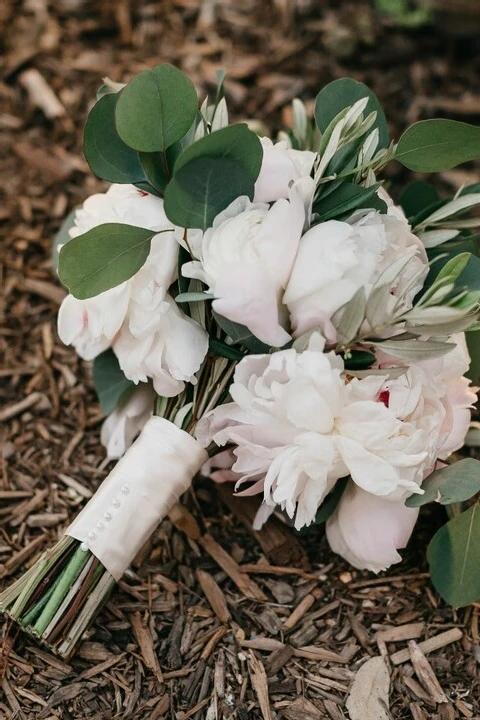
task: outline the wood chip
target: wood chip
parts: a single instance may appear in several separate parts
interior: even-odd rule
[[[449,644],[456,642],[462,638],[463,634],[459,628],[453,628],[424,641],[418,644],[418,646],[424,654],[427,654],[435,651]],[[395,665],[401,664],[410,660],[410,651],[406,649],[393,653],[390,657],[391,662]]]
[[[252,685],[257,697],[261,713],[264,720],[273,720],[269,698],[267,674],[261,661],[256,656],[253,651],[250,651],[248,657],[249,658],[250,674]]]
[[[227,623],[230,619],[231,616],[227,604],[224,593],[214,579],[210,574],[200,569],[198,569],[196,573],[199,583],[212,609],[222,623]]]
[[[407,643],[413,667],[418,678],[431,697],[434,702],[439,703],[443,703],[448,701],[437,679],[433,669],[415,640],[411,640]]]
[[[39,392],[33,392],[22,400],[7,406],[0,410],[0,422],[3,422],[17,416],[35,405],[46,396]]]
[[[211,535],[207,534],[200,538],[199,542],[208,553],[227,574],[246,597],[256,600],[266,602],[267,598],[259,586],[246,574],[241,572],[240,566],[234,560],[214,539]]]
[[[27,92],[32,105],[41,109],[47,118],[52,119],[65,115],[65,109],[53,91],[39,71],[34,68],[30,68],[20,74],[18,77],[19,82]]]
[[[295,700],[284,710],[283,714],[286,720],[322,720],[323,716],[315,705],[304,697],[300,697]]]
[[[370,659],[358,670],[346,701],[346,705],[351,720],[389,720],[389,700],[390,678],[389,672],[384,660],[380,655]]]
[[[312,606],[315,601],[315,597],[311,594],[307,594],[296,607],[288,618],[284,621],[283,626],[284,629],[292,629],[299,622]]]
[[[390,642],[394,643],[422,637],[425,629],[425,622],[417,622],[419,623],[414,623],[387,628],[377,632],[376,639],[385,642]]]
[[[426,715],[420,704],[416,702],[412,702],[409,706],[410,711],[412,716],[412,720],[428,720]]]
[[[159,682],[162,683],[163,679],[162,672],[159,665],[157,656],[154,649],[153,639],[150,631],[143,623],[140,613],[136,613],[131,616],[131,623],[135,637],[137,641],[145,663],[150,670],[154,672]]]

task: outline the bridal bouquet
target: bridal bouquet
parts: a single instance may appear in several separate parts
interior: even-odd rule
[[[473,498],[480,489],[480,463],[468,457],[453,464],[448,458],[463,445],[476,392],[465,375],[470,364],[465,332],[473,336],[479,325],[480,265],[474,231],[480,220],[468,214],[480,201],[480,186],[463,187],[453,198],[442,198],[422,179],[405,188],[397,206],[382,187],[381,170],[394,159],[413,171],[437,172],[480,156],[480,128],[447,120],[426,120],[409,127],[397,143],[390,141],[386,119],[377,99],[365,85],[350,79],[335,80],[319,92],[312,120],[300,100],[293,103],[293,127],[274,141],[256,136],[249,123],[230,125],[221,76],[215,97],[198,107],[195,87],[180,71],[167,64],[137,74],[126,86],[106,81],[87,119],[84,140],[85,155],[93,173],[112,184],[106,192],[91,196],[68,219],[58,238],[58,274],[69,291],[58,312],[59,337],[93,365],[93,376],[106,420],[101,432],[109,457],[121,459],[59,542],[0,597],[2,611],[67,658],[134,557],[202,467],[218,481],[235,480],[238,495],[262,495],[255,526],[259,528],[272,512],[281,513],[297,531],[323,521],[331,548],[357,567],[378,572],[399,561],[423,503],[436,502],[451,506],[451,519],[435,535],[428,550],[432,579],[443,598],[458,606],[480,597],[480,514]]]

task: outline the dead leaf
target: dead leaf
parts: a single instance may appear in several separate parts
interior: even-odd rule
[[[384,660],[381,656],[370,658],[357,673],[346,702],[346,706],[350,716],[350,720],[390,720],[388,711],[389,701],[390,675]]]

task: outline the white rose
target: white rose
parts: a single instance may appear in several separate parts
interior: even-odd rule
[[[208,286],[208,291],[214,295],[213,309],[226,318],[246,326],[259,340],[274,346],[282,346],[291,338],[285,328],[286,318],[281,302],[283,291],[288,281],[305,220],[305,202],[313,191],[313,179],[305,178],[296,183],[289,191],[289,200],[280,199],[271,208],[266,204],[252,203],[245,197],[240,197],[215,219],[213,226],[204,233],[198,261],[186,263],[181,270],[186,277],[198,278]]]
[[[301,178],[309,177],[311,173],[316,154],[310,151],[301,151],[288,148],[287,143],[283,141],[274,144],[270,139],[263,137],[261,141],[263,148],[263,156],[261,169],[255,185],[254,203],[265,203],[274,202],[281,198],[288,199],[290,185]]]
[[[248,356],[238,364],[231,390],[233,402],[215,409],[198,425],[198,437],[206,445],[211,438],[218,444],[234,443],[237,460],[232,469],[241,474],[243,480],[264,481],[265,502],[271,505],[279,504],[294,519],[297,529],[311,523],[325,495],[339,478],[351,474],[353,481],[365,490],[380,496],[418,492],[425,468],[429,461],[426,431],[405,419],[385,404],[383,394],[385,377],[375,376],[345,382],[342,359],[333,353],[323,353],[324,343],[318,334],[313,334],[307,350],[301,353],[291,349],[267,355]]]
[[[400,275],[396,285],[392,287],[392,295],[400,293],[418,270],[422,271],[421,277],[405,296],[405,308],[409,307],[414,296],[421,287],[428,271],[428,265],[425,251],[421,243],[410,231],[408,223],[393,216],[363,211],[354,215],[348,223],[332,220],[314,226],[302,237],[284,298],[290,312],[295,338],[315,328],[320,328],[330,342],[335,342],[336,332],[331,322],[332,315],[353,297],[358,290],[363,287],[367,295],[383,270],[398,258],[408,254],[412,257]]]
[[[126,401],[122,402],[103,422],[101,430],[101,441],[107,451],[107,458],[112,459],[119,459],[132,444],[136,436],[140,433],[147,421],[153,414],[155,393],[150,385],[143,384],[129,395]]]

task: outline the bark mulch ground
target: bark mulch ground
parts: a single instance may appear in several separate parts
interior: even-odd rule
[[[102,75],[120,81],[161,61],[173,61],[192,77],[201,95],[213,89],[217,68],[226,68],[228,102],[233,118],[259,117],[276,129],[289,120],[288,103],[297,95],[310,103],[321,86],[335,77],[347,74],[370,84],[384,103],[396,137],[407,122],[434,115],[480,121],[480,58],[475,48],[479,27],[475,13],[454,25],[448,15],[417,31],[405,31],[375,16],[369,3],[310,0],[56,0],[1,0],[0,15],[3,37],[0,90],[0,229],[2,233],[1,377],[0,584],[10,583],[55,540],[102,480],[108,469],[99,439],[102,416],[92,389],[89,366],[57,340],[54,317],[64,293],[53,275],[50,259],[51,240],[65,213],[103,185],[90,174],[81,152],[81,129]],[[344,704],[355,674],[369,657],[384,655],[391,675],[390,718],[480,718],[478,605],[456,611],[441,603],[430,586],[424,558],[427,540],[442,520],[441,509],[425,513],[402,563],[379,577],[355,571],[330,553],[320,529],[299,540],[278,520],[256,535],[247,529],[253,505],[201,480],[157,531],[68,665],[23,637],[8,635],[1,654],[3,691],[0,695],[0,719],[11,720],[207,719],[338,720],[348,716]],[[442,175],[449,191],[479,176],[471,167]],[[391,169],[394,188],[404,171]],[[365,706],[362,720],[379,720]]]

